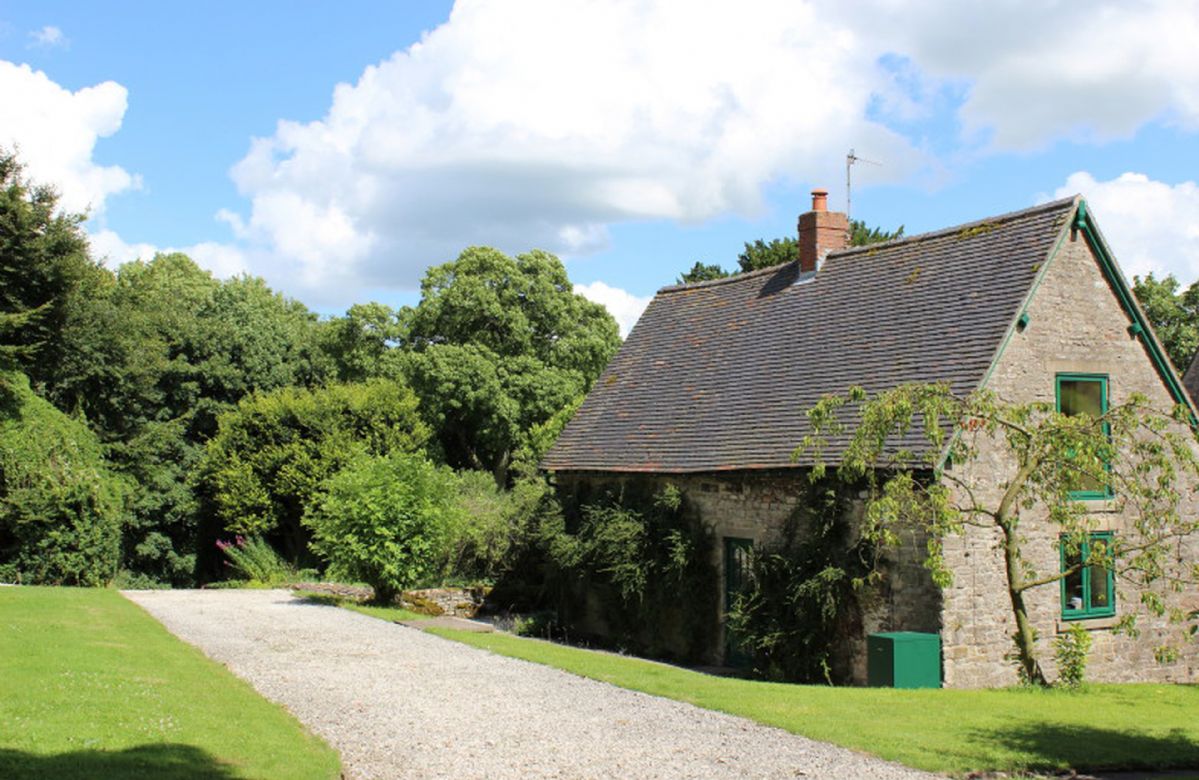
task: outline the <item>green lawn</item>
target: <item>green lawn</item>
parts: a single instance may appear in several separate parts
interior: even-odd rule
[[[814,738],[857,749],[922,769],[959,774],[977,770],[1010,771],[1065,769],[1199,767],[1199,685],[1094,685],[1082,691],[1009,689],[999,690],[901,690],[785,685],[711,676],[663,664],[502,634],[482,634],[431,628],[434,634],[505,655],[549,665],[586,677],[744,717]]]
[[[281,708],[260,697],[250,686],[171,635],[150,616],[112,590],[0,587],[0,777],[7,778],[307,778],[338,778],[341,769],[338,755]]]

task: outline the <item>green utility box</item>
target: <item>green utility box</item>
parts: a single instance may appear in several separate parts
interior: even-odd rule
[[[939,688],[941,684],[941,663],[940,638],[938,634],[913,632],[874,633],[867,637],[868,667],[868,685],[872,687],[917,688]]]

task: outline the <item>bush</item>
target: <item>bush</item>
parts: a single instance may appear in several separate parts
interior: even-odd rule
[[[461,522],[456,516],[456,480],[450,470],[435,466],[419,455],[399,454],[385,457],[363,458],[339,472],[329,483],[326,495],[304,518],[313,535],[312,548],[329,562],[331,575],[364,582],[374,587],[376,602],[389,603],[404,589],[410,588],[436,573],[439,560],[443,560],[446,541],[451,529]]]
[[[200,466],[200,487],[208,508],[226,532],[251,536],[260,535],[278,544],[292,561],[301,561],[307,552],[308,534],[302,518],[320,500],[326,481],[358,456],[415,451],[423,445],[428,433],[416,412],[417,399],[406,386],[384,379],[360,385],[335,385],[313,390],[292,387],[251,397],[220,418],[219,432],[209,443]]]
[[[491,473],[476,471],[464,471],[457,474],[456,511],[453,515],[453,526],[449,529],[440,570],[445,578],[462,582],[493,582],[520,563],[525,547],[534,540],[538,507],[548,487],[542,478],[523,478],[518,480],[510,491],[499,490]]]
[[[719,580],[713,564],[715,538],[710,530],[687,512],[680,492],[671,485],[653,492],[655,484],[629,480],[577,505],[577,529],[569,533],[564,519],[543,518],[544,540],[552,565],[550,574],[563,595],[564,623],[577,625],[597,606],[599,614],[589,614],[608,627],[608,638],[622,646],[652,655],[695,661],[707,660],[715,640]]]
[[[225,555],[227,565],[237,578],[244,581],[251,587],[274,587],[294,583],[302,579],[308,579],[315,576],[315,572],[308,570],[298,570],[286,561],[264,540],[259,537],[246,538],[238,535],[233,542],[220,541],[216,542],[218,549]]]
[[[1054,645],[1059,677],[1059,685],[1075,688],[1081,686],[1084,681],[1087,662],[1092,643],[1092,636],[1080,623],[1072,623],[1068,631],[1056,637]]]
[[[6,398],[0,422],[0,581],[19,581],[34,584],[100,586],[110,583],[117,573],[127,485],[111,473],[103,457],[100,443],[84,423],[69,417],[32,393],[24,376],[9,373],[0,378]]]
[[[737,639],[737,648],[746,655],[755,674],[766,679],[810,683],[847,681],[851,670],[837,666],[834,659],[847,657],[840,645],[861,628],[853,623],[859,613],[865,583],[873,579],[877,570],[873,546],[863,540],[850,539],[845,517],[848,510],[846,496],[826,483],[813,485],[809,500],[802,502],[785,524],[779,539],[773,544],[755,546],[750,562],[750,585],[733,606],[728,617],[728,629]]]

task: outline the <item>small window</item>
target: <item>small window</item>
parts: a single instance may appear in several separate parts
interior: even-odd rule
[[[1062,619],[1069,620],[1113,616],[1115,612],[1114,572],[1101,563],[1086,565],[1094,551],[1096,555],[1109,549],[1112,539],[1111,532],[1091,533],[1077,551],[1067,550],[1066,537],[1061,537],[1061,570],[1065,572],[1077,566],[1078,568],[1061,580]]]
[[[1068,416],[1086,414],[1096,419],[1103,416],[1108,410],[1108,378],[1103,375],[1073,374],[1059,374],[1056,378],[1056,390],[1057,412]],[[1080,479],[1076,489],[1070,492],[1071,498],[1086,500],[1091,499],[1105,499],[1113,497],[1110,486],[1092,477]]]

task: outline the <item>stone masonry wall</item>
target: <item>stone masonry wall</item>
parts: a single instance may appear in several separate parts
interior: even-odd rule
[[[806,471],[797,470],[745,471],[690,475],[639,475],[626,477],[612,474],[560,473],[557,478],[560,488],[581,496],[603,485],[609,485],[626,479],[651,480],[659,487],[672,484],[682,492],[688,505],[711,530],[716,538],[713,562],[720,579],[721,611],[712,618],[722,626],[716,645],[712,648],[710,662],[717,665],[724,662],[723,610],[724,578],[724,540],[729,537],[750,540],[757,544],[768,544],[777,540],[785,524],[798,505],[807,500],[809,485]],[[890,556],[887,582],[862,619],[863,634],[849,639],[849,663],[855,683],[864,683],[866,676],[865,634],[876,631],[906,630],[935,632],[939,630],[940,594],[922,563],[926,550],[923,538],[908,534],[899,549]],[[853,514],[861,514],[859,504]],[[845,519],[855,523],[856,516]]]
[[[1101,374],[1108,376],[1110,405],[1122,404],[1134,391],[1146,395],[1155,406],[1168,411],[1174,404],[1141,342],[1128,334],[1130,321],[1104,277],[1083,236],[1069,238],[1051,264],[1028,309],[1028,327],[1012,337],[987,386],[1007,402],[1055,401],[1055,374],[1066,372]],[[974,529],[945,541],[946,561],[956,573],[954,584],[944,592],[943,621],[944,674],[946,686],[973,687],[1011,685],[1017,681],[1014,664],[1004,658],[1011,652],[1014,628],[997,531]],[[1199,647],[1193,643],[1178,662],[1162,665],[1154,661],[1153,650],[1172,630],[1144,611],[1129,584],[1116,579],[1116,618],[1080,621],[1090,630],[1094,641],[1087,678],[1096,681],[1196,681],[1199,677]],[[1055,677],[1051,640],[1070,625],[1061,620],[1060,586],[1056,583],[1029,591],[1028,603],[1039,637],[1040,660],[1048,676]],[[1060,570],[1056,530],[1036,511],[1022,515],[1025,555],[1042,574]],[[994,506],[1001,489],[995,476],[1013,473],[1002,449],[992,445],[983,450],[979,459],[956,470],[961,476],[977,475],[984,503]],[[1089,501],[1097,529],[1119,532],[1128,519],[1115,511],[1114,501]],[[1111,630],[1117,619],[1131,610],[1137,611],[1142,635],[1137,641]],[[1189,593],[1192,608],[1199,607],[1199,594]],[[1193,543],[1189,552],[1194,561],[1199,551]],[[1189,511],[1199,511],[1193,500]]]

